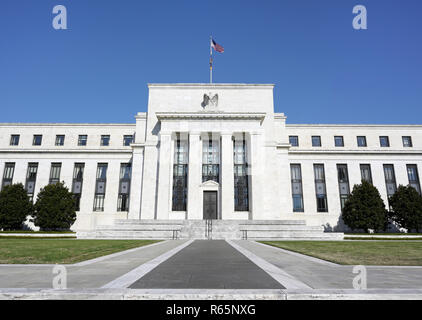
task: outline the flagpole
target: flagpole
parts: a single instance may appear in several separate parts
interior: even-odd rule
[[[210,83],[212,83],[212,66],[213,62],[212,57],[212,36],[210,36]]]

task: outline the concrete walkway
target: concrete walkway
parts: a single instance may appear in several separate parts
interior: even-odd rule
[[[253,241],[234,241],[242,247],[260,257],[269,263],[279,268],[314,289],[353,289],[353,279],[357,274],[353,273],[353,266],[337,265],[321,260],[293,253],[273,247],[255,242]],[[422,289],[422,267],[371,266],[367,268],[367,289]]]
[[[353,288],[353,266],[342,266],[250,241],[198,240],[194,241],[177,240],[163,242],[96,259],[92,261],[66,266],[67,274],[67,287],[73,292],[91,290],[109,289],[124,290],[159,290],[175,292],[182,290],[237,290],[248,290],[252,292],[274,290],[286,292],[305,293],[312,295],[313,290],[349,290]],[[21,288],[23,293],[26,289],[37,288],[52,289],[53,265],[0,265],[0,288]],[[367,267],[368,290],[402,289],[409,290],[422,289],[422,267]]]
[[[130,288],[163,288],[178,289],[183,288],[196,289],[217,289],[221,288],[228,289],[280,289],[284,288],[281,284],[276,281],[264,271],[223,240],[216,240],[212,241],[202,240],[197,240],[169,259],[161,264],[149,273],[131,285]]]

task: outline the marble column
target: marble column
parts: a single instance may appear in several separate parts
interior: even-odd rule
[[[200,199],[202,199],[200,192],[200,185],[202,181],[201,168],[202,161],[201,150],[201,146],[200,133],[194,132],[189,133],[189,152],[188,175],[188,183],[187,206],[187,219],[202,219],[202,214],[201,203]]]
[[[263,208],[263,197],[262,190],[263,192],[262,178],[264,173],[263,171],[266,164],[265,163],[263,155],[264,155],[264,151],[261,144],[261,139],[262,135],[257,132],[251,132],[248,140],[249,144],[247,147],[248,151],[247,159],[249,166],[248,170],[249,180],[249,202],[250,200],[249,209],[250,213],[249,215],[249,219],[261,219],[264,217],[260,217],[260,211],[262,214]]]
[[[170,203],[170,190],[172,182],[171,179],[171,165],[173,156],[171,150],[172,150],[171,145],[172,141],[170,133],[160,133],[160,141],[158,182],[157,212],[157,219],[169,219]]]
[[[227,216],[231,216],[234,211],[234,182],[233,159],[233,146],[232,133],[222,132],[221,135],[221,161],[220,165],[221,175],[221,197],[220,195],[221,203],[221,219],[225,219]]]
[[[133,145],[132,171],[131,180],[130,192],[129,209],[128,219],[140,219],[141,202],[142,184],[143,172],[144,152],[144,148],[140,146]]]

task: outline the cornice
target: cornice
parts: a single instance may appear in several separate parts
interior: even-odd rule
[[[234,112],[230,113],[226,112],[156,112],[155,114],[159,120],[168,120],[191,119],[213,119],[220,120],[218,119],[229,120],[245,120],[243,119],[252,120],[258,120],[262,121],[265,117],[267,113],[249,112]]]

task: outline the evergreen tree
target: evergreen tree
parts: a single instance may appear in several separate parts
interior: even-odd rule
[[[388,222],[388,212],[385,208],[385,205],[376,187],[364,180],[362,180],[362,184],[354,186],[349,198],[346,202],[343,211],[342,217],[345,224],[354,230],[359,229],[364,229],[367,233],[371,229],[377,231],[386,229]]]
[[[399,226],[406,229],[410,232],[415,229],[418,233],[422,228],[422,198],[419,194],[413,187],[409,186],[404,186],[400,185],[394,195],[390,197],[390,204],[392,208],[391,216],[392,220],[396,222]]]
[[[27,216],[33,214],[33,206],[31,202],[23,185],[20,182],[19,184],[15,184],[4,187],[0,194],[0,229],[7,230],[21,230],[23,226],[24,221],[26,220]]]
[[[73,195],[63,183],[57,183],[55,184],[47,185],[39,192],[35,206],[34,222],[36,226],[38,226],[43,230],[69,230],[71,226],[76,220],[75,203]]]

